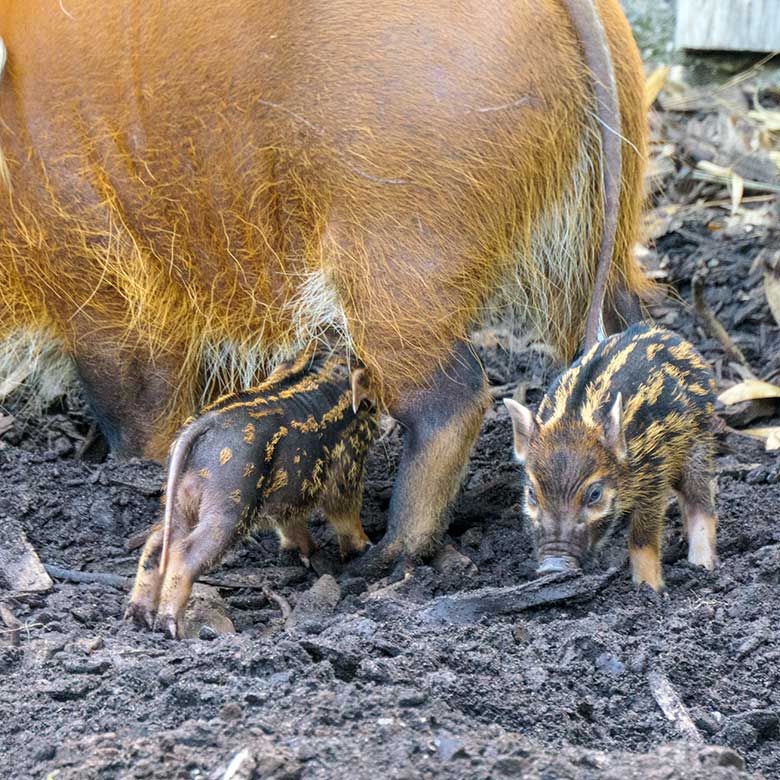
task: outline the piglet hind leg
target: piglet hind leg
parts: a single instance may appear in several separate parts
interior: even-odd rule
[[[339,550],[342,560],[346,560],[364,551],[371,543],[362,526],[360,515],[360,500],[348,497],[341,501],[335,499],[324,502],[323,508],[329,522],[337,535]]]
[[[401,565],[418,560],[432,553],[446,525],[447,512],[459,489],[472,447],[477,437],[485,411],[489,403],[482,366],[468,345],[461,342],[454,350],[449,363],[438,370],[424,387],[413,388],[391,404],[389,411],[405,428],[403,452],[390,504],[388,527],[385,537],[350,565],[348,574],[372,577],[381,576],[396,563]]]
[[[153,528],[143,549],[138,566],[135,580],[128,606],[125,613],[125,619],[130,620],[137,624],[152,629],[159,599],[162,580],[159,572],[163,538],[162,523],[158,523]]]
[[[311,557],[315,551],[315,545],[309,532],[308,517],[304,514],[296,514],[279,521],[276,529],[282,553],[297,553],[304,566],[309,567]]]
[[[685,534],[688,540],[688,559],[690,563],[713,571],[717,563],[716,541],[717,531],[717,518],[715,508],[716,483],[713,476],[712,455],[712,446],[708,443],[703,443],[694,448],[686,464],[677,494],[678,500],[683,518]]]
[[[219,502],[203,499],[197,524],[185,537],[172,540],[157,612],[157,624],[173,638],[181,638],[183,634],[183,617],[195,579],[220,560],[234,539],[240,523],[240,508],[226,507]]]

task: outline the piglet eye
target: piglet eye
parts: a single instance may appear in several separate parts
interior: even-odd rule
[[[533,486],[529,485],[527,487],[527,499],[529,504],[535,506],[538,504],[537,496]]]
[[[586,503],[590,506],[599,503],[603,496],[603,486],[599,483],[595,483],[589,487],[586,497]]]

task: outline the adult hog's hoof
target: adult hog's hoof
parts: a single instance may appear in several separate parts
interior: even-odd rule
[[[155,611],[148,605],[136,602],[130,602],[128,605],[124,614],[124,619],[131,622],[140,627],[152,630],[155,622]]]
[[[370,581],[379,579],[387,575],[399,560],[400,550],[398,546],[383,541],[370,547],[362,554],[348,563],[342,573],[350,578],[363,578]]]
[[[423,562],[420,558],[407,555],[402,555],[397,560],[393,568],[388,577],[389,584],[391,584],[403,581],[412,575],[416,568]]]

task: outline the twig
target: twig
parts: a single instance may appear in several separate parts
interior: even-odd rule
[[[23,625],[15,616],[9,608],[4,604],[0,604],[0,617],[9,630],[7,631],[0,631],[0,633],[8,633],[10,636],[11,645],[18,645],[20,641],[19,633]]]
[[[129,590],[132,583],[132,578],[110,573],[82,571],[66,569],[52,564],[44,564],[44,568],[50,576],[56,579],[77,583],[102,584],[122,590]],[[197,578],[196,582],[219,588],[237,590],[244,589],[261,591],[270,600],[274,600],[285,615],[285,608],[288,615],[291,610],[286,600],[282,597],[270,592],[265,584],[257,584],[250,581],[238,582],[224,581],[220,579],[206,576]],[[281,606],[283,601],[286,606]]]
[[[163,489],[161,485],[153,484],[145,484],[120,480],[109,476],[109,483],[116,486],[126,487],[137,491],[143,495],[149,497],[155,497],[161,495]]]
[[[287,599],[264,586],[262,590],[267,599],[276,603],[280,610],[284,621],[287,622],[292,612],[290,605]]]
[[[114,574],[97,572],[87,572],[67,569],[51,564],[44,564],[44,568],[49,575],[56,579],[68,581],[76,583],[85,583],[102,584],[122,590],[127,590],[129,585],[129,578]]]
[[[133,551],[144,545],[147,539],[155,526],[150,526],[145,529],[131,535],[125,542],[125,550],[129,552]]]
[[[705,201],[694,204],[699,208],[720,207],[729,208],[733,205],[731,199],[715,199],[717,200]],[[765,194],[767,195],[748,196],[741,199],[741,204],[752,203],[772,202],[776,199],[776,194]]]
[[[254,583],[248,580],[244,582],[234,582],[230,580],[225,580],[218,578],[206,576],[197,579],[196,582],[221,589],[234,590],[239,590],[243,589],[264,591],[267,586],[264,584]]]
[[[570,574],[554,574],[514,586],[485,587],[472,591],[437,597],[417,613],[426,622],[442,622],[463,624],[474,623],[485,616],[499,616],[517,614],[524,611],[566,603],[580,603],[592,600],[612,581],[618,572],[618,568],[612,568],[603,574],[586,576]]]
[[[724,175],[713,173],[699,169],[695,169],[692,174],[692,178],[699,181],[727,185],[732,178],[728,175]],[[780,185],[748,179],[743,179],[744,188],[753,191],[768,193],[776,193],[780,192]]]
[[[711,337],[715,338],[721,345],[729,360],[742,365],[754,376],[745,356],[737,345],[733,341],[714,313],[705,302],[703,293],[704,285],[702,274],[697,271],[692,280],[692,293],[694,309],[696,314]]]
[[[36,629],[45,628],[45,624],[41,623],[35,623],[25,622],[18,627],[20,628],[7,629],[0,629],[0,635],[9,634],[11,637],[11,645],[19,645],[19,633],[24,630],[29,640],[30,636],[31,629]]]
[[[685,705],[667,677],[661,671],[650,671],[646,677],[653,697],[667,719],[674,724],[685,737],[694,742],[703,742],[703,738],[691,718]]]

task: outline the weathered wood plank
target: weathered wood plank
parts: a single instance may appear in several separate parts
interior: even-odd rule
[[[678,0],[676,28],[676,44],[678,48],[708,50],[724,50],[766,52],[780,51],[780,0]]]
[[[52,580],[46,572],[35,551],[27,540],[23,531],[15,521],[7,517],[2,517],[0,521],[0,588],[5,582],[12,592],[28,592],[49,590],[52,586]]]

